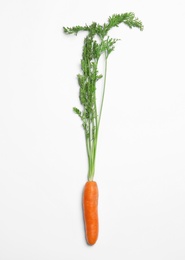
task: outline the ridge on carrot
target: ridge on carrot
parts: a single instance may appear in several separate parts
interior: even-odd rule
[[[142,22],[137,18],[136,18],[134,13],[130,12],[129,13],[119,14],[114,14],[108,18],[108,22],[101,25],[95,22],[90,25],[69,27],[63,27],[65,34],[73,34],[77,35],[80,31],[86,31],[87,35],[84,40],[81,63],[81,73],[77,75],[78,83],[80,87],[79,97],[82,109],[74,107],[73,110],[81,119],[85,135],[87,155],[88,159],[88,180],[84,188],[83,199],[84,219],[86,231],[86,237],[88,244],[93,245],[96,241],[98,237],[98,213],[97,209],[98,201],[98,188],[96,182],[94,182],[95,166],[98,137],[99,130],[106,87],[107,65],[108,56],[115,50],[115,45],[118,40],[109,36],[108,33],[113,27],[117,27],[122,23],[126,25],[130,28],[136,27],[142,31],[143,27]],[[100,107],[97,107],[96,92],[96,82],[102,78],[103,78],[103,90],[101,100]],[[98,70],[99,61],[101,56],[104,56],[104,75],[100,74]]]

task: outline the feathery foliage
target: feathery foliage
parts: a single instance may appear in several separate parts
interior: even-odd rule
[[[131,13],[118,14],[114,14],[108,18],[108,22],[101,25],[95,22],[90,25],[69,27],[63,27],[64,33],[69,34],[73,34],[77,35],[81,31],[86,31],[87,35],[84,40],[81,63],[81,74],[77,74],[78,83],[80,87],[79,97],[82,107],[82,111],[74,106],[73,111],[81,118],[83,127],[85,132],[86,144],[89,165],[88,180],[93,180],[95,169],[96,150],[97,146],[98,134],[100,123],[104,98],[106,82],[107,64],[107,60],[110,54],[114,51],[116,42],[118,41],[118,39],[110,38],[107,33],[114,27],[118,27],[122,23],[126,25],[130,28],[136,27],[142,31],[143,27],[142,23],[139,19],[135,17],[134,13],[130,12]],[[96,98],[96,82],[103,77],[104,77],[103,89],[103,93],[99,110],[97,109]],[[103,54],[105,58],[105,71],[104,76],[98,73],[98,65],[99,59]],[[99,41],[95,40],[98,35]]]

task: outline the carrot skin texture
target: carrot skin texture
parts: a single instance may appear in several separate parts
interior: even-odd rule
[[[83,206],[84,220],[86,236],[87,243],[90,245],[94,245],[96,243],[98,236],[99,229],[98,212],[98,187],[96,182],[94,181],[87,181],[84,187],[83,196]]]

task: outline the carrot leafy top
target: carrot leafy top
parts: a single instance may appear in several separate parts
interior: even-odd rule
[[[87,35],[84,40],[81,63],[81,74],[77,74],[78,81],[79,87],[80,85],[79,97],[82,108],[81,110],[75,107],[74,106],[73,111],[80,117],[85,132],[85,136],[88,159],[88,164],[89,168],[88,173],[88,179],[89,181],[93,180],[95,171],[95,164],[97,145],[99,128],[103,105],[105,91],[107,70],[107,60],[111,52],[114,51],[115,44],[118,40],[108,36],[108,32],[114,27],[118,27],[122,23],[126,25],[130,28],[137,27],[142,31],[143,27],[142,22],[137,18],[136,18],[134,13],[130,12],[130,13],[119,14],[115,14],[108,18],[108,22],[101,25],[95,22],[90,25],[69,27],[64,27],[64,33],[69,34],[73,34],[77,35],[81,31],[86,31]],[[103,89],[101,100],[100,109],[97,108],[96,95],[96,83],[100,78],[104,78]],[[102,55],[104,55],[105,68],[104,75],[99,74],[98,67],[99,60]]]

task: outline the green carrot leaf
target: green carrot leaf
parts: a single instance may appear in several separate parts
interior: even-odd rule
[[[77,35],[81,31],[87,32],[84,42],[82,52],[82,56],[80,64],[81,66],[81,73],[78,74],[77,77],[79,88],[79,98],[82,108],[81,112],[78,108],[74,107],[73,110],[82,120],[82,124],[85,134],[86,145],[88,157],[89,172],[88,173],[88,180],[93,180],[95,169],[96,152],[97,148],[98,136],[102,111],[103,104],[105,92],[107,69],[107,61],[109,56],[115,49],[116,42],[120,39],[115,39],[110,37],[108,33],[112,28],[117,27],[122,23],[126,25],[130,28],[136,27],[142,31],[144,27],[141,21],[137,18],[136,18],[134,13],[130,12],[131,13],[118,14],[114,14],[108,18],[108,22],[101,25],[93,21],[90,25],[80,26],[80,25],[72,27],[63,27],[64,33],[69,34],[73,34]],[[97,87],[96,82],[101,79],[103,79],[103,87],[100,105],[98,108],[96,97],[97,93]],[[99,63],[100,57],[104,57],[104,66],[105,70],[103,75],[99,73]]]

